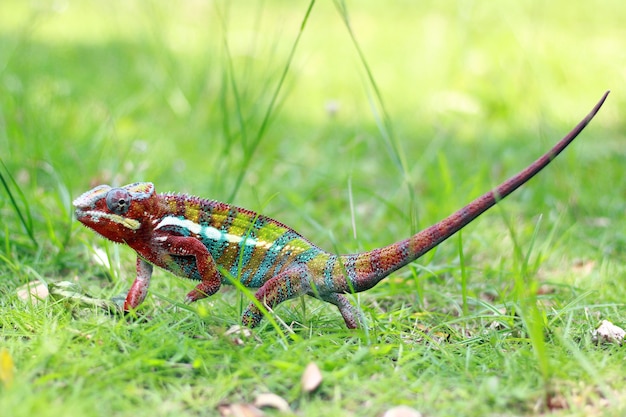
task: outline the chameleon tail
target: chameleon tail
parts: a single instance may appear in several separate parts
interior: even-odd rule
[[[603,104],[610,91],[607,91],[587,116],[550,150],[522,171],[508,179],[493,190],[477,198],[459,210],[435,224],[423,230],[409,238],[384,247],[360,254],[342,255],[340,260],[348,277],[347,288],[341,289],[346,292],[359,292],[364,291],[374,286],[391,273],[417,259],[436,246],[453,235],[469,223],[524,184],[544,168],[571,143],[593,118]]]

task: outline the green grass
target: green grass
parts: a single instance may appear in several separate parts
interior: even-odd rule
[[[408,404],[428,416],[525,415],[623,415],[626,408],[623,347],[594,345],[590,334],[603,318],[625,327],[626,228],[622,221],[626,191],[623,117],[626,7],[616,0],[574,5],[564,1],[412,2],[183,2],[182,6],[153,1],[63,2],[4,0],[0,5],[0,398],[0,410],[10,416],[105,415],[161,416],[218,415],[218,404],[251,403],[259,393],[272,392],[285,398],[296,415],[380,416],[393,405]],[[105,242],[72,220],[71,199],[96,184],[153,181],[159,191],[179,191],[232,202],[279,219],[324,248],[338,252],[362,251],[394,242],[438,220],[534,160],[582,118],[606,89],[614,90],[598,116],[569,149],[540,176],[436,250],[355,299],[370,320],[367,331],[348,331],[335,308],[308,298],[280,305],[275,316],[291,329],[276,328],[267,320],[239,345],[225,330],[238,323],[246,299],[232,287],[187,309],[176,307],[193,284],[158,270],[142,312],[148,320],[132,322],[51,298],[32,305],[18,298],[17,289],[31,280],[78,282],[92,296],[107,298],[126,292],[134,275],[134,257],[129,249]],[[299,381],[308,362],[317,362],[325,379],[317,392],[303,393]],[[109,268],[93,260],[96,247],[108,253]]]

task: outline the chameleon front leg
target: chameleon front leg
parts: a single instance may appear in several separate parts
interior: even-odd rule
[[[186,269],[185,266],[177,265],[180,269],[179,274],[191,279],[198,276],[200,277],[201,281],[193,290],[188,293],[185,299],[185,303],[190,303],[214,294],[218,291],[221,285],[221,275],[212,256],[202,242],[193,237],[179,236],[167,236],[163,241],[163,247],[169,255],[185,257],[195,256],[195,269]],[[197,271],[197,275],[193,272]]]
[[[291,267],[268,280],[265,284],[260,287],[255,294],[255,298],[261,303],[267,307],[272,308],[285,301],[296,297],[308,293],[310,289],[309,283],[311,278],[308,268],[304,265],[295,265],[297,266]],[[254,303],[250,303],[242,315],[242,322],[245,326],[252,327],[256,327],[264,316],[261,311]]]
[[[158,250],[150,249],[145,259],[140,255],[137,259],[137,276],[127,295],[124,305],[125,312],[137,308],[145,298],[147,293],[153,268],[152,263],[157,265],[180,276],[192,279],[198,279],[202,281],[186,295],[185,302],[190,303],[211,295],[217,292],[221,285],[221,276],[212,257],[205,246],[195,237],[171,236],[155,236],[155,241],[159,242]],[[194,258],[192,262],[177,260],[175,256],[184,259]]]
[[[152,265],[139,256],[138,255],[136,263],[136,278],[127,294],[124,304],[124,311],[128,311],[137,308],[143,301],[147,294],[153,269]]]

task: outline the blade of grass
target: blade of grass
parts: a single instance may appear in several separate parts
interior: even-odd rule
[[[544,388],[548,394],[553,374],[548,355],[545,334],[547,330],[547,318],[545,313],[538,304],[537,295],[537,282],[531,277],[528,266],[533,248],[537,238],[541,219],[537,222],[532,235],[528,251],[524,254],[511,221],[504,209],[500,209],[501,213],[514,245],[514,258],[517,265],[515,276],[515,304],[521,317],[534,353],[538,368],[544,383]]]
[[[369,84],[373,91],[373,97],[369,95],[370,100],[379,130],[390,152],[391,157],[399,172],[404,175],[407,173],[405,161],[398,142],[393,133],[391,120],[388,113],[378,86],[373,75],[373,73],[365,57],[365,55],[357,39],[350,22],[347,6],[344,0],[335,0],[334,2],[344,23],[361,62],[366,73]]]
[[[228,121],[228,113],[229,107],[227,104],[227,91],[229,86],[232,91],[235,103],[236,114],[240,132],[243,150],[247,149],[247,129],[243,114],[241,96],[238,85],[236,81],[234,64],[227,36],[228,31],[227,26],[227,19],[218,7],[217,13],[222,26],[223,41],[222,39],[225,56],[224,60],[227,67],[222,76],[223,82],[223,90],[221,94],[221,100],[223,105],[224,117],[224,129],[227,137],[231,137],[230,129]],[[227,140],[227,145],[224,150],[225,153],[229,152],[231,142]]]
[[[387,148],[393,163],[403,179],[406,185],[408,190],[412,232],[415,232],[417,228],[417,215],[413,209],[416,201],[415,190],[408,171],[405,157],[398,140],[393,131],[393,126],[383,98],[370,66],[360,45],[351,24],[346,4],[344,0],[334,0],[335,5],[343,21],[366,74],[369,85],[367,92],[369,103],[378,129],[382,137]]]
[[[616,403],[618,399],[616,398],[611,389],[598,370],[597,365],[581,351],[580,347],[565,334],[562,331],[558,330],[554,332],[555,339],[568,353],[568,357],[572,357],[578,364],[580,369],[581,369],[593,380],[596,387],[602,394],[603,397],[607,399],[612,403]]]
[[[569,314],[573,311],[579,308],[588,308],[588,305],[581,305],[584,300],[590,297],[595,291],[593,290],[588,290],[583,292],[568,302],[557,310],[556,310],[554,315],[550,319],[547,326],[551,327],[555,325],[564,315]]]
[[[468,302],[467,304],[468,296],[468,289],[467,285],[468,281],[467,267],[465,261],[463,246],[462,231],[459,231],[457,235],[458,235],[458,244],[459,262],[459,266],[461,273],[461,283],[462,305],[462,309],[465,317],[468,313]]]
[[[269,309],[261,302],[256,298],[254,293],[247,287],[236,277],[231,274],[230,271],[220,267],[220,271],[223,277],[226,277],[229,281],[240,293],[260,310],[263,316],[276,331],[282,342],[283,346],[286,350],[289,344],[286,333],[288,333],[289,337],[292,341],[296,341],[300,338],[288,326],[281,327],[275,315],[270,313]]]
[[[39,245],[34,235],[34,230],[32,217],[30,207],[28,200],[0,157],[0,164],[3,168],[0,172],[0,182],[2,182],[3,187],[8,196],[12,206],[27,234],[36,249]],[[14,188],[18,199],[16,197],[10,188]]]
[[[278,101],[278,96],[281,91],[287,75],[291,66],[296,51],[316,0],[311,0],[301,23],[298,34],[295,39],[284,67],[269,104],[267,108],[260,126],[250,145],[244,148],[244,157],[239,169],[236,180],[230,195],[227,201],[232,201],[234,200],[244,178],[251,163],[256,150],[263,139],[269,125]]]

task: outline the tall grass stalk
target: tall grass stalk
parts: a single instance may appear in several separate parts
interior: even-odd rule
[[[302,35],[304,31],[314,5],[316,0],[311,0],[302,20],[298,33],[294,41],[278,82],[274,90],[269,103],[264,114],[261,124],[250,144],[243,149],[244,157],[240,167],[232,190],[227,201],[233,201],[237,194],[254,156],[256,150],[265,136],[266,131],[270,124],[275,109],[277,105],[279,96],[293,60]],[[236,86],[234,80],[234,76],[231,76],[231,81],[234,89]],[[231,57],[227,56],[229,64],[232,69]],[[241,112],[240,107],[237,112]]]
[[[348,9],[345,0],[334,0],[334,4],[338,11],[347,30],[354,48],[357,53],[362,66],[366,74],[367,83],[366,90],[372,113],[378,129],[391,158],[396,168],[407,188],[407,193],[409,197],[409,206],[408,210],[411,221],[411,232],[415,232],[416,227],[418,222],[415,211],[416,203],[416,195],[413,181],[410,176],[405,157],[400,142],[394,133],[393,124],[377,82],[363,50],[360,45],[351,24]]]
[[[35,233],[29,200],[7,168],[3,160],[0,157],[0,181],[5,192],[9,199],[12,208],[19,220],[24,230],[35,248],[39,246]]]

